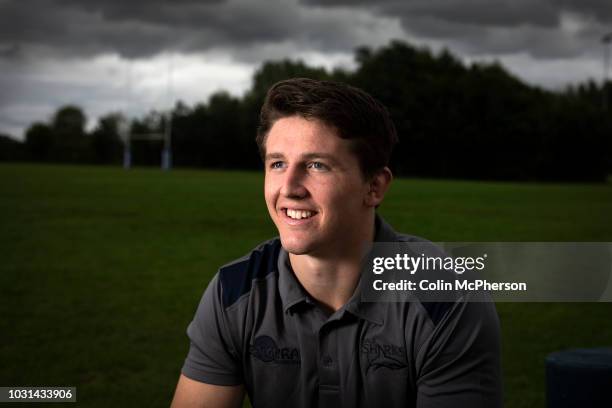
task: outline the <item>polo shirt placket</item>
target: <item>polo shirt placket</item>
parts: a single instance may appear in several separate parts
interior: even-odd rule
[[[317,362],[314,381],[317,385],[317,406],[323,408],[355,407],[362,404],[353,397],[358,391],[354,385],[356,373],[352,371],[359,367],[355,360],[359,356],[358,344],[351,343],[350,339],[357,339],[362,331],[367,333],[369,325],[382,326],[384,320],[369,313],[372,309],[360,306],[360,294],[357,289],[347,304],[334,313],[327,313],[310,297],[297,280],[289,262],[288,254],[281,250],[278,261],[279,281],[279,292],[286,303],[290,318],[297,321],[290,327],[295,327],[301,338],[300,344],[315,344],[317,347],[303,347],[302,363]]]

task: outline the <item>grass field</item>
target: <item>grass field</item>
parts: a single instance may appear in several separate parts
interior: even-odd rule
[[[218,266],[247,252],[259,242],[276,234],[268,218],[262,196],[262,175],[254,173],[175,170],[164,174],[156,169],[137,169],[126,172],[118,168],[13,164],[1,164],[0,169],[0,215],[2,259],[0,269],[0,386],[19,385],[78,386],[78,406],[102,407],[125,406],[167,407],[189,343],[184,333],[205,286]],[[450,181],[396,180],[380,212],[396,229],[438,241],[612,241],[612,185],[518,184]],[[612,346],[612,304],[505,304],[498,304],[503,333],[503,362],[506,407],[541,407],[545,406],[544,357],[550,352],[567,347]]]

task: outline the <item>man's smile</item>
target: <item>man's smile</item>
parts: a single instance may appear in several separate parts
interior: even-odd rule
[[[310,221],[314,217],[319,213],[315,211],[307,209],[294,208],[282,207],[280,212],[282,213],[282,217],[285,221],[291,225],[300,225]]]

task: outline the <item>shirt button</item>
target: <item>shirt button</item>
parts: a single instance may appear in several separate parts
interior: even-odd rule
[[[326,367],[328,367],[332,365],[333,363],[333,359],[328,355],[323,357],[323,365]]]

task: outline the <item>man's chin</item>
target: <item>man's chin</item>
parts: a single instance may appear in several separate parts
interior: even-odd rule
[[[289,246],[283,245],[283,248],[289,253],[293,255],[305,255],[311,252],[307,249],[302,247],[296,246]]]
[[[311,246],[302,241],[302,242],[291,239],[284,239],[281,235],[281,243],[285,251],[291,254],[296,255],[304,255],[310,253],[312,249]]]

